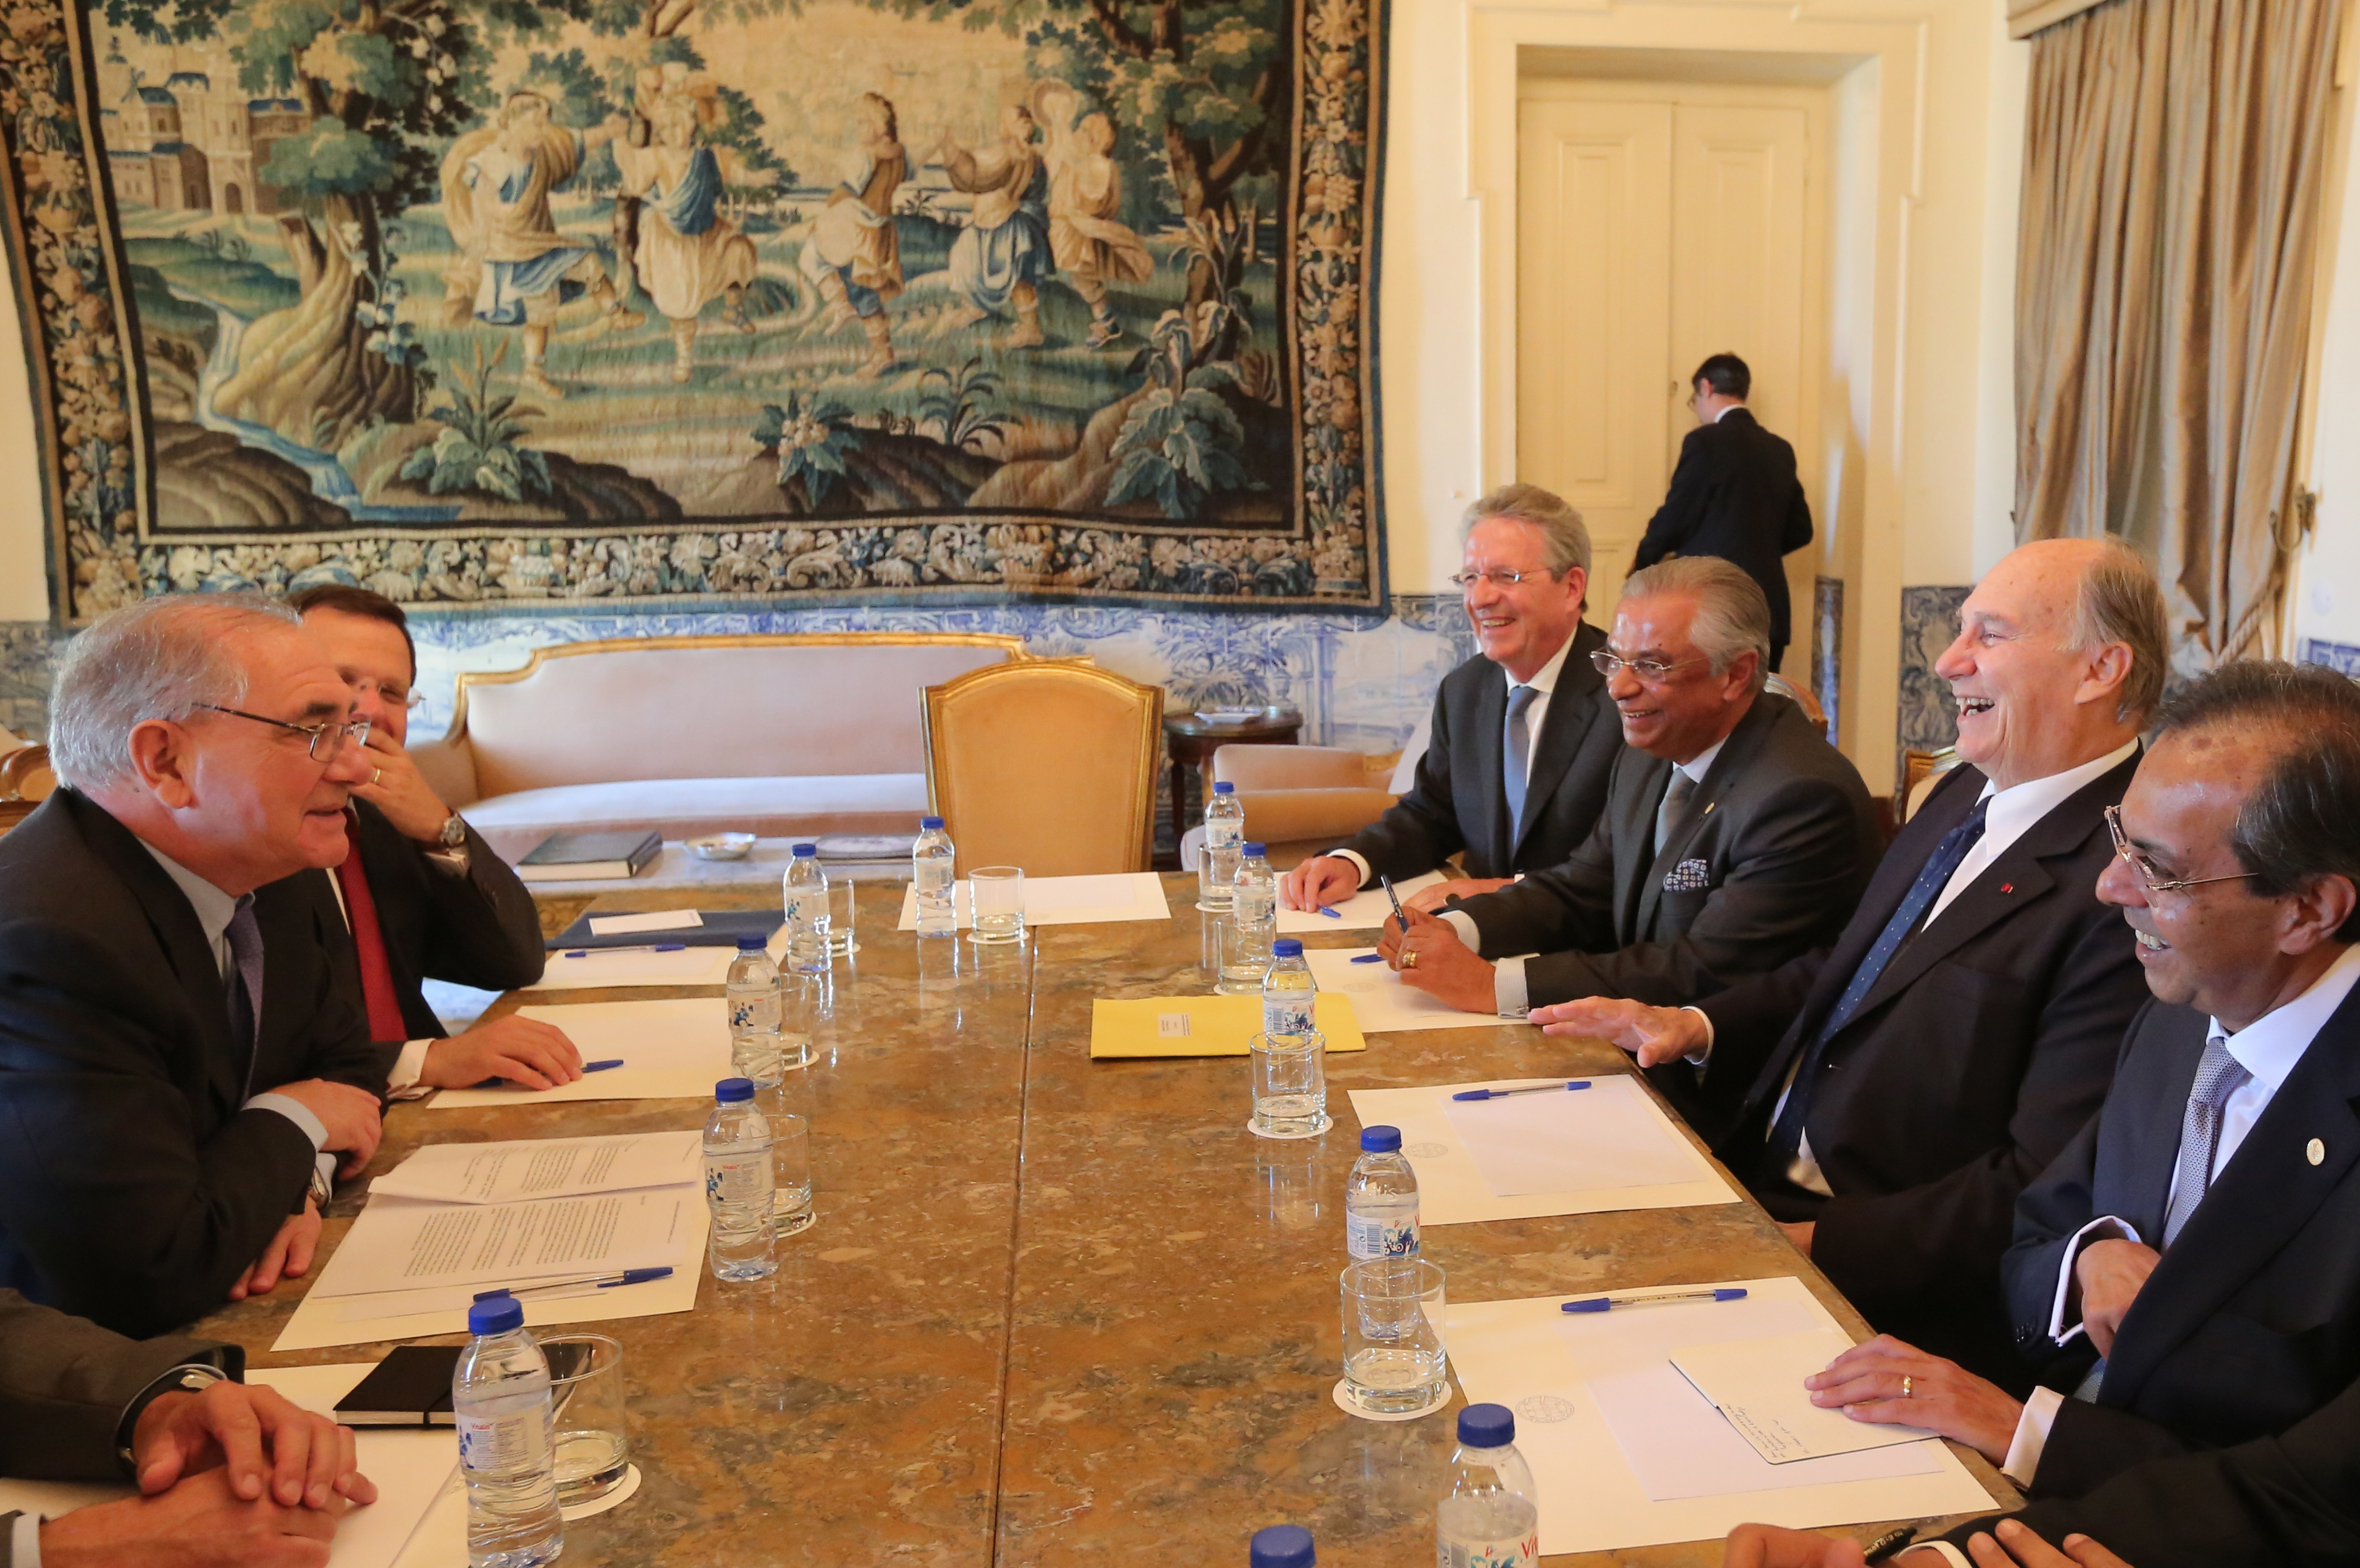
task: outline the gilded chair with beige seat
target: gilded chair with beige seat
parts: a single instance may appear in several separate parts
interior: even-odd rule
[[[977,866],[1013,865],[1034,876],[1097,874],[1150,870],[1164,693],[1078,659],[1029,659],[976,670],[922,693],[929,800],[957,847],[962,876]]]

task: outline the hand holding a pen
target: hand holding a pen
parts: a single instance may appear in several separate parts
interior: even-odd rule
[[[436,1042],[428,1051],[420,1083],[435,1088],[468,1087],[495,1077],[528,1089],[544,1090],[577,1080],[583,1074],[583,1055],[563,1032],[552,1025],[515,1014],[477,1024],[461,1035]]]
[[[1381,935],[1377,950],[1408,984],[1466,1012],[1491,1013],[1495,1010],[1494,965],[1469,949],[1451,925],[1415,909],[1406,909],[1400,917],[1406,925],[1389,919]]]
[[[1864,1562],[1890,1561],[1899,1568],[1939,1568],[1948,1561],[1930,1548],[1912,1547],[1885,1558],[1854,1540],[1762,1524],[1745,1524],[1730,1533],[1723,1568],[1860,1568]],[[2125,1561],[2085,1535],[2068,1534],[2058,1548],[2015,1519],[2002,1519],[1993,1533],[1979,1533],[1969,1539],[1968,1553],[1978,1568],[2132,1568]],[[1911,1532],[1901,1531],[1905,1542]]]
[[[1359,890],[1361,878],[1359,867],[1339,856],[1326,855],[1307,858],[1281,878],[1279,891],[1284,908],[1303,911],[1328,907],[1350,896]]]

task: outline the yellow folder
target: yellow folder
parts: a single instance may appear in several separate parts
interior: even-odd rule
[[[1094,1001],[1090,1054],[1093,1058],[1219,1056],[1249,1055],[1251,1037],[1262,1031],[1262,1000],[1251,994]],[[1315,1022],[1328,1052],[1365,1050],[1366,1045],[1349,997],[1338,992],[1319,992],[1315,1001]]]

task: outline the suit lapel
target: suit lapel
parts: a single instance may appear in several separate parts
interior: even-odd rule
[[[2102,1391],[2103,1403],[2128,1406],[2147,1376],[2296,1235],[2360,1160],[2360,1121],[2351,1102],[2360,1095],[2360,992],[2355,992],[2328,1020],[2220,1174],[2141,1290],[2122,1324]],[[2170,1118],[2169,1146],[2148,1156],[2168,1185],[2194,1063],[2192,1058],[2183,1074],[2175,1062],[2171,1079],[2181,1090],[2174,1104],[2149,1113],[2150,1132],[2160,1140],[2167,1113]],[[2323,1158],[2314,1166],[2306,1153],[2314,1139],[2323,1147]],[[2203,1021],[2200,1019],[2194,1047],[2202,1055]]]
[[[1713,814],[1750,770],[1786,700],[1766,692],[1758,695],[1751,707],[1732,730],[1688,802],[1686,815],[1652,859],[1639,892],[1636,930],[1648,929],[1660,905],[1665,877],[1679,864]]]
[[[1617,761],[1614,795],[1611,806],[1616,844],[1631,846],[1629,855],[1617,854],[1618,879],[1615,893],[1615,929],[1624,944],[1636,940],[1634,933],[1644,907],[1649,907],[1646,893],[1646,846],[1651,842],[1655,817],[1673,769],[1671,762],[1628,747]],[[1636,876],[1623,871],[1626,864]]]
[[[1578,623],[1569,650],[1546,707],[1529,771],[1524,820],[1510,828],[1514,838],[1508,864],[1542,816],[1545,803],[1554,795],[1599,717],[1595,696],[1605,679],[1590,663],[1589,653],[1604,643],[1604,634],[1585,622]],[[1502,692],[1500,727],[1504,729],[1505,693]]]
[[[1504,779],[1507,762],[1504,729],[1508,680],[1499,665],[1493,664],[1477,685],[1471,719],[1477,727],[1478,755],[1495,760],[1493,765],[1485,770],[1489,782],[1489,846],[1494,866],[1505,872],[1512,864],[1515,825],[1505,795]]]

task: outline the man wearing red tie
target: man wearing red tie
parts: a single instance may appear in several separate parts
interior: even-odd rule
[[[289,601],[355,695],[354,718],[368,719],[370,777],[355,787],[346,823],[353,851],[330,873],[353,942],[343,978],[357,987],[375,1042],[402,1046],[388,1084],[392,1096],[473,1084],[496,1076],[533,1090],[570,1082],[580,1076],[580,1053],[556,1027],[514,1015],[483,1024],[450,1039],[421,992],[427,977],[493,991],[527,986],[541,979],[544,955],[536,910],[516,873],[437,796],[404,749],[408,715],[414,704],[415,652],[402,609],[390,599],[359,587],[330,584],[300,591]]]

